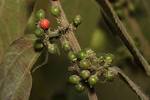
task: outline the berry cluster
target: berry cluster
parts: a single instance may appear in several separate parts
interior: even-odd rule
[[[37,41],[35,42],[35,46],[34,46],[36,51],[41,51],[45,46],[48,49],[49,53],[53,54],[58,53],[59,53],[59,50],[57,45],[56,42],[61,35],[65,34],[67,29],[72,28],[73,25],[74,29],[76,27],[80,24],[81,24],[81,17],[78,15],[74,18],[72,24],[70,26],[63,28],[65,27],[62,27],[58,26],[56,30],[52,30],[51,28],[52,24],[49,20],[45,18],[46,16],[45,11],[42,9],[41,9],[37,11],[36,14],[37,26],[35,32],[34,31],[36,38],[37,36]],[[52,6],[50,10],[50,11],[53,16],[58,18],[60,16],[61,10],[56,6]],[[63,46],[63,47],[65,50],[72,49],[68,47],[67,42],[68,41],[64,41]]]
[[[69,80],[70,83],[75,85],[75,87],[78,91],[82,91],[87,88],[93,88],[96,84],[100,78],[101,75],[104,79],[105,80],[111,80],[113,79],[115,75],[109,68],[111,65],[113,61],[113,57],[111,54],[107,54],[99,57],[98,58],[95,52],[93,50],[89,49],[82,50],[78,52],[74,52],[69,42],[66,38],[63,38],[63,42],[61,39],[61,44],[63,49],[68,53],[68,59],[72,62],[71,67],[69,67],[69,70],[71,73]],[[35,50],[40,51],[45,47],[48,51],[49,53],[54,54],[59,53],[59,49],[56,41],[66,33],[70,30],[73,30],[77,28],[81,23],[82,22],[81,17],[80,15],[75,16],[75,17],[72,22],[68,27],[63,27],[60,25],[55,29],[53,29],[51,28],[52,24],[47,18],[46,20],[46,15],[44,10],[41,9],[36,12],[37,26],[35,31],[35,35],[37,38],[36,42],[35,43]],[[58,19],[61,15],[61,10],[60,8],[56,6],[52,6],[50,11],[52,15]],[[58,24],[62,21],[58,20]]]
[[[49,53],[54,54],[59,52],[59,50],[57,44],[55,42],[55,38],[59,37],[60,35],[58,30],[56,30],[52,31],[51,28],[52,24],[49,20],[45,18],[46,16],[45,11],[42,9],[41,9],[37,11],[36,14],[37,23],[37,27],[35,31],[35,34],[37,38],[37,41],[35,43],[35,50],[37,51],[41,51],[45,46],[48,49]],[[59,16],[61,12],[59,8],[54,6],[52,6],[50,10],[51,14],[56,17],[60,17]]]
[[[69,69],[72,73],[69,78],[69,82],[74,85],[75,85],[76,90],[82,92],[80,91],[84,91],[86,87],[89,88],[93,88],[95,86],[99,79],[103,79],[104,78],[105,81],[110,81],[114,79],[115,75],[115,73],[113,71],[109,70],[109,68],[111,65],[113,60],[113,56],[110,54],[106,54],[103,56],[97,57],[95,52],[94,51],[90,49],[85,49],[87,50],[82,50],[76,54],[72,52],[69,52],[68,55],[69,59],[71,60],[73,64],[72,65]],[[99,78],[102,77],[104,77],[103,78]]]

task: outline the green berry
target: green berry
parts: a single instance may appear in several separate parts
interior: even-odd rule
[[[37,51],[41,51],[42,50],[44,46],[42,42],[38,41],[36,41],[34,45],[34,49]]]
[[[90,78],[88,80],[88,82],[90,86],[94,86],[97,82],[99,80],[97,76],[95,75],[94,75],[90,76]]]
[[[81,92],[85,90],[85,87],[80,83],[76,85],[75,86],[76,90],[79,92]]]
[[[73,23],[75,27],[79,26],[81,23],[81,17],[82,16],[78,15],[73,19]]]
[[[52,15],[57,17],[58,16],[59,16],[61,12],[59,8],[60,7],[55,6],[52,6],[51,9],[51,13]]]
[[[90,64],[89,60],[85,59],[84,59],[82,60],[81,60],[79,64],[82,69],[89,69],[90,65]]]
[[[104,73],[104,77],[105,77],[107,81],[113,81],[115,76],[114,72],[110,70],[109,70]]]
[[[80,76],[84,79],[85,79],[89,78],[90,74],[90,71],[86,70],[82,70],[80,74]]]
[[[42,36],[44,32],[44,30],[40,28],[38,28],[35,30],[35,34],[38,38],[42,37]]]
[[[44,18],[45,18],[45,11],[42,9],[41,9],[37,11],[36,16],[37,19],[40,20]]]
[[[106,54],[105,57],[105,62],[109,64],[111,64],[113,61],[113,55],[111,54]]]
[[[83,50],[81,50],[78,54],[78,58],[80,59],[84,59],[87,55],[85,51]]]
[[[57,45],[55,44],[48,44],[48,52],[52,54],[58,53],[57,52]]]
[[[69,82],[72,84],[79,84],[80,80],[81,80],[79,76],[77,75],[71,75],[69,78]]]
[[[65,41],[63,44],[63,48],[65,51],[69,51],[71,48],[68,42],[69,41]]]
[[[76,54],[74,52],[70,51],[68,54],[68,56],[69,60],[74,61],[78,60],[77,59]]]

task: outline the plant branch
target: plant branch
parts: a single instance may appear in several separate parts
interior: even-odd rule
[[[124,73],[120,68],[116,67],[114,67],[110,68],[114,71],[112,72],[115,72],[119,74],[125,81],[130,87],[138,96],[141,100],[149,100],[149,97],[142,92],[140,87],[139,87],[126,75]]]
[[[81,48],[74,34],[74,31],[73,30],[69,30],[68,32],[63,35],[62,35],[60,39],[60,40],[62,44],[64,40],[68,40],[68,41],[70,45],[70,46],[74,52],[78,52],[82,49]],[[60,16],[57,20],[61,21],[60,22],[60,26],[63,27],[68,27],[69,25],[69,21],[68,21],[66,16],[62,8],[61,4],[59,0],[56,1],[50,0],[52,6],[56,6],[60,8],[61,12]],[[98,100],[96,93],[94,89],[89,89],[88,92],[89,100]]]
[[[144,34],[141,29],[139,24],[136,20],[136,19],[132,17],[129,13],[129,10],[128,9],[124,9],[126,21],[127,22],[127,26],[128,24],[131,31],[131,36],[136,38],[137,40],[138,38],[139,45],[139,49],[140,49],[142,53],[145,58],[149,59],[150,54],[149,49],[150,51],[150,47],[149,43],[145,37]],[[128,0],[129,3],[132,3],[130,2],[132,1]]]
[[[142,65],[145,70],[148,76],[149,74],[150,76],[150,66],[149,64],[145,59],[138,49],[134,43],[133,39],[131,37],[125,28],[122,23],[119,19],[112,7],[112,6],[108,0],[100,0],[98,1],[101,6],[102,10],[102,12],[104,16],[105,21],[108,26],[113,33],[116,33],[126,46],[129,50],[133,56],[135,60],[136,61],[141,65]]]

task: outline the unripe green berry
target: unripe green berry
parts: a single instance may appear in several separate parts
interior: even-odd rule
[[[88,79],[88,82],[90,86],[94,86],[97,82],[99,80],[97,75],[93,75],[89,77],[91,78]]]
[[[84,79],[85,79],[89,78],[90,74],[90,71],[88,70],[82,70],[80,74],[80,76]]]
[[[37,51],[41,51],[42,50],[44,46],[42,42],[38,41],[36,41],[34,45],[34,49]]]
[[[81,17],[82,16],[78,15],[73,19],[73,23],[75,27],[79,26],[81,23]]]
[[[106,54],[105,57],[105,62],[109,64],[111,64],[113,61],[113,55],[111,54]]]
[[[59,16],[61,12],[59,7],[55,6],[52,6],[51,9],[51,14],[54,16],[58,17]]]
[[[39,20],[43,19],[44,17],[45,19],[45,11],[42,9],[41,9],[37,11],[36,14],[36,18]]]
[[[71,48],[68,42],[69,41],[65,41],[63,44],[63,48],[65,51],[69,51]]]
[[[74,52],[70,51],[68,54],[68,56],[69,60],[74,61],[78,60],[77,59],[76,54]]]
[[[107,81],[113,81],[115,77],[115,73],[113,71],[109,70],[104,73],[104,77],[105,77]]]
[[[80,59],[84,59],[87,55],[85,51],[83,50],[81,50],[78,54],[78,58]]]
[[[76,90],[79,92],[81,92],[85,90],[85,87],[80,83],[76,85],[75,86]]]
[[[71,75],[69,78],[69,82],[72,84],[79,84],[80,80],[81,80],[79,76],[77,75]]]
[[[44,30],[40,28],[38,28],[35,30],[35,34],[38,38],[42,37],[42,36],[44,32]]]
[[[82,59],[84,60],[81,60],[79,64],[82,69],[89,69],[90,65],[90,61],[86,59]]]
[[[48,44],[48,52],[52,54],[58,53],[57,52],[57,45],[55,44]]]

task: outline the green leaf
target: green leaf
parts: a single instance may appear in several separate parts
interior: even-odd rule
[[[30,16],[32,12],[33,7],[36,0],[0,0],[0,63],[1,61],[1,60],[5,51],[11,43],[19,37],[23,35],[28,19]]]
[[[1,65],[0,66],[0,100],[28,100],[29,98],[30,93],[32,85],[32,79],[30,71],[33,65],[37,59],[39,57],[40,53],[36,53],[34,50],[33,45],[35,40],[32,35],[24,35],[24,36],[17,40],[13,42],[11,46],[9,47],[7,52],[5,55]]]

